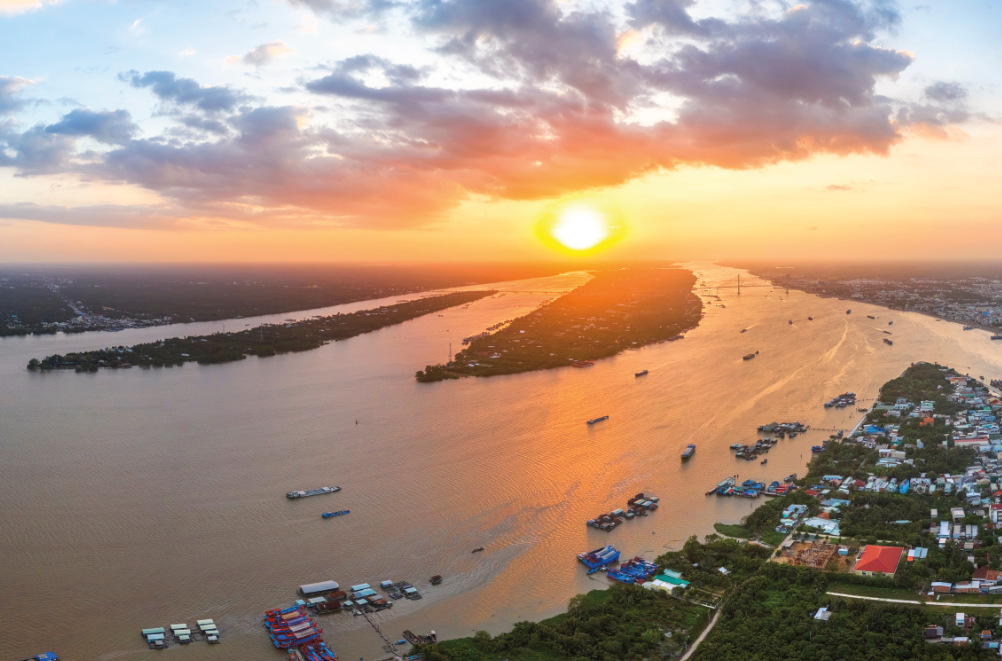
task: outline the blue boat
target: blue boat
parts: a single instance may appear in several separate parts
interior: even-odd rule
[[[820,453],[824,451],[824,447],[822,446],[812,446],[811,451],[814,453]]]
[[[326,512],[322,513],[322,518],[327,519],[349,514],[351,510],[345,510],[341,511],[331,512]]]
[[[606,546],[590,552],[578,554],[577,558],[591,570],[596,571],[601,567],[617,562],[621,553],[611,545]]]
[[[681,455],[682,460],[687,460],[694,454],[696,447],[694,444],[688,444],[685,451]]]

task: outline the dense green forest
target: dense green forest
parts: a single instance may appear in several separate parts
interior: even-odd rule
[[[596,272],[593,280],[509,324],[497,332],[476,338],[447,364],[430,365],[416,374],[417,381],[426,382],[470,376],[489,376],[568,366],[614,355],[621,351],[675,338],[682,332],[696,326],[701,316],[702,302],[692,291],[696,276],[687,270],[634,268]]]
[[[172,338],[157,342],[62,355],[50,355],[41,360],[33,358],[28,364],[28,370],[74,369],[81,372],[95,371],[103,367],[159,367],[181,365],[186,362],[210,364],[240,360],[249,355],[265,357],[281,353],[311,350],[333,341],[341,340],[399,323],[450,307],[470,302],[491,295],[494,291],[467,291],[447,294],[346,314],[338,314],[278,325],[266,325],[243,331],[181,338]]]

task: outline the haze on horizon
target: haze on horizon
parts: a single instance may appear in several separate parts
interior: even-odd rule
[[[989,259],[1002,250],[997,194],[1002,126],[993,112],[1002,96],[1002,63],[996,37],[1002,6],[973,0],[915,5],[883,0],[815,0],[799,4],[766,0],[640,0],[612,3],[582,0],[263,0],[257,3],[112,3],[84,0],[1,0],[0,74],[0,262],[374,262],[570,260],[538,237],[539,223],[563,204],[586,205],[615,220],[614,238],[594,260],[786,258],[809,259]]]

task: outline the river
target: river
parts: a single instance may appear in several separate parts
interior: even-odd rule
[[[604,576],[587,577],[574,554],[608,544],[648,558],[712,531],[714,521],[737,522],[759,502],[704,496],[705,491],[728,475],[770,481],[804,469],[812,444],[854,424],[860,413],[822,408],[823,401],[850,389],[868,406],[880,385],[917,360],[938,362],[986,379],[1002,376],[1002,348],[985,334],[925,316],[774,288],[742,271],[742,291],[702,289],[705,316],[684,340],[628,351],[587,368],[417,384],[412,373],[459,350],[461,338],[518,315],[588,279],[581,273],[494,285],[507,293],[304,353],[206,367],[43,374],[24,371],[29,357],[256,325],[260,322],[363,309],[405,297],[270,317],[126,331],[0,339],[0,658],[17,658],[53,649],[66,661],[152,658],[155,653],[181,659],[285,658],[272,647],[260,620],[265,609],[291,604],[299,584],[332,579],[344,585],[409,580],[425,595],[421,601],[403,601],[372,618],[392,641],[405,629],[455,638],[482,628],[496,634],[520,620],[545,618],[564,609],[570,596],[608,583]],[[363,618],[340,614],[320,617],[328,644],[343,658],[384,658],[383,642]],[[219,647],[198,642],[160,652],[147,650],[139,629],[213,617],[223,633]],[[773,448],[766,465],[734,459],[728,445],[754,439],[758,424],[789,419],[817,428]],[[584,521],[619,506],[639,490],[661,498],[661,509],[607,533],[585,527]],[[706,263],[690,264],[703,286],[733,284],[739,271]],[[344,488],[337,494],[290,502],[284,492],[335,484]],[[697,444],[696,456],[683,465],[678,456],[687,443]],[[320,511],[350,509],[348,516],[322,521]],[[602,415],[610,419],[589,427],[584,420]],[[445,576],[441,586],[428,585],[433,574]]]

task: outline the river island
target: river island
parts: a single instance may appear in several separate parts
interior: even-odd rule
[[[100,368],[167,367],[193,362],[205,365],[241,360],[250,355],[264,357],[285,353],[311,350],[333,341],[342,340],[390,326],[451,307],[469,303],[494,294],[493,289],[449,293],[346,314],[335,314],[281,324],[268,324],[241,331],[175,338],[127,347],[122,346],[62,355],[56,354],[40,359],[34,358],[26,365],[29,370],[73,369],[78,372],[93,372]]]
[[[979,381],[940,365],[916,363],[882,387],[877,400],[851,434],[833,435],[814,449],[807,475],[748,515],[741,523],[717,527],[736,537],[709,534],[702,543],[692,536],[680,550],[662,554],[654,561],[660,574],[652,579],[623,582],[573,598],[566,613],[540,622],[518,622],[510,632],[493,637],[483,630],[473,636],[418,647],[426,661],[499,661],[503,659],[689,659],[696,661],[802,659],[840,661],[851,659],[998,659],[1002,633],[1002,547],[996,530],[1002,511],[1002,433],[1002,398]],[[606,574],[620,582],[622,574],[609,570]],[[732,491],[710,491],[708,497]]]
[[[702,302],[693,292],[696,277],[689,270],[661,268],[630,268],[595,272],[592,280],[520,318],[494,325],[478,335],[464,339],[465,348],[446,364],[430,365],[415,374],[418,381],[429,382],[473,376],[487,376],[517,373],[568,366],[589,367],[594,360],[612,356],[624,350],[681,338],[683,332],[696,326],[701,318]]]

